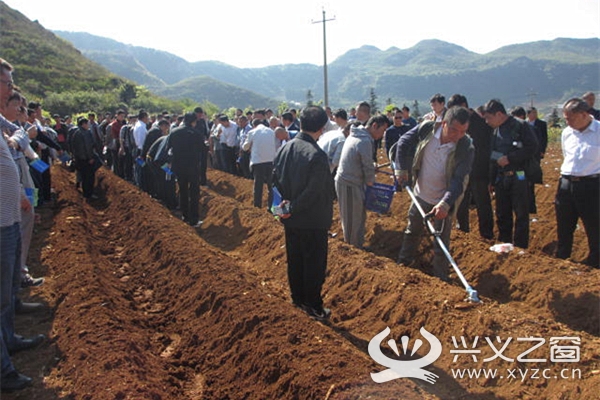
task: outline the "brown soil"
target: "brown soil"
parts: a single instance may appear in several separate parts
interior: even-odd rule
[[[34,387],[2,397],[8,399],[371,399],[593,399],[600,393],[600,272],[578,263],[552,258],[556,237],[553,198],[561,153],[555,148],[547,154],[544,165],[546,186],[537,186],[538,221],[531,224],[531,249],[500,256],[488,250],[491,243],[479,239],[473,213],[472,233],[453,232],[452,253],[465,276],[479,292],[483,304],[471,306],[464,302],[465,291],[456,277],[448,285],[429,275],[430,240],[423,240],[423,256],[412,269],[394,263],[401,242],[409,201],[406,193],[397,193],[389,215],[368,214],[367,243],[372,253],[356,249],[342,242],[339,221],[333,221],[328,273],[324,289],[325,302],[334,312],[328,324],[313,321],[289,302],[283,227],[264,211],[252,207],[252,182],[215,171],[209,171],[210,190],[202,190],[200,210],[205,224],[194,231],[150,197],[104,170],[99,172],[99,186],[104,198],[96,203],[86,203],[74,186],[74,176],[59,166],[53,166],[53,183],[59,198],[53,207],[39,209],[44,220],[37,228],[29,263],[35,275],[46,275],[44,286],[24,292],[24,296],[48,304],[45,313],[16,317],[20,334],[47,333],[50,340],[37,349],[13,356],[17,368],[34,378]],[[402,335],[411,336],[411,347],[423,326],[441,340],[444,352],[428,369],[440,377],[434,385],[417,379],[399,379],[377,385],[369,374],[386,369],[372,360],[366,350],[370,339],[388,326],[398,344]],[[514,338],[503,355],[514,358],[533,346],[516,338],[544,338],[546,343],[526,358],[549,358],[550,337],[581,337],[579,363],[485,361],[492,353],[483,338],[502,339]],[[452,368],[470,368],[539,369],[538,379],[453,378]],[[454,363],[452,336],[471,344],[477,335],[482,353],[476,362],[464,354]],[[540,379],[542,369],[549,368],[553,376],[565,368],[579,368],[581,379]],[[586,238],[581,228],[576,235],[575,262],[586,257]],[[419,355],[429,351],[427,343]]]

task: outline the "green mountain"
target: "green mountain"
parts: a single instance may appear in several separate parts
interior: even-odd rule
[[[137,48],[131,52],[131,47],[110,39],[96,37],[88,34],[79,35],[81,41],[90,43],[90,47],[103,49],[99,51],[92,50],[83,54],[68,41],[47,30],[37,22],[33,22],[0,0],[0,55],[15,67],[14,80],[29,100],[43,100],[44,108],[62,114],[91,110],[104,111],[114,111],[119,107],[135,112],[142,108],[152,112],[167,110],[179,113],[199,103],[212,112],[227,108],[231,105],[229,98],[250,107],[277,107],[280,102],[210,77],[202,79],[186,79],[199,76],[196,69],[186,61],[171,54],[150,49]],[[164,92],[171,98],[156,96]],[[226,70],[226,65],[222,64],[218,70]],[[111,65],[110,70],[102,65]],[[170,84],[177,84],[168,90]],[[137,87],[140,83],[147,87]],[[154,89],[150,93],[147,88]]]
[[[0,2],[0,42],[1,56],[15,66],[14,79],[25,93],[39,97],[44,97],[53,92],[107,90],[113,89],[125,83],[125,79],[119,77],[105,68],[82,56],[81,52],[64,39],[58,37],[53,33],[45,29],[38,22],[32,22],[20,13],[8,7],[4,2]]]
[[[347,107],[368,98],[372,88],[382,104],[387,98],[398,104],[417,101],[426,102],[433,93],[464,93],[473,105],[483,104],[491,98],[500,98],[508,106],[529,104],[531,92],[535,93],[535,102],[538,107],[549,109],[569,98],[587,91],[600,89],[598,61],[600,57],[600,39],[559,39],[507,46],[483,55],[472,52],[460,46],[437,40],[425,40],[408,49],[391,48],[383,51],[371,45],[351,50],[329,64],[330,105]],[[322,90],[322,68],[311,64],[293,64],[256,68],[239,68],[213,61],[191,63],[165,52],[125,45],[87,34],[58,31],[59,35],[72,42],[86,55],[111,70],[147,86],[157,92],[171,96],[172,91],[163,87],[198,76],[205,76],[282,101],[304,103],[309,89],[318,100]],[[141,77],[135,75],[139,69],[123,67],[125,63],[143,68],[147,73]],[[231,106],[243,106],[225,95]],[[124,54],[120,60],[105,55],[111,54]]]
[[[269,107],[277,110],[279,103],[267,97],[259,95],[251,91],[240,88],[230,84],[224,83],[208,76],[194,76],[194,77],[183,80],[175,84],[153,89],[154,92],[162,96],[173,99],[191,99],[199,103],[209,102],[217,105],[224,109],[234,105],[241,108]]]

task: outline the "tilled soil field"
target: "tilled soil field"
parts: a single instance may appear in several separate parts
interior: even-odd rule
[[[489,250],[491,243],[479,239],[473,210],[471,233],[453,232],[451,252],[470,283],[478,290],[483,303],[474,306],[464,302],[465,291],[455,274],[448,285],[429,275],[431,240],[423,239],[423,255],[412,269],[394,263],[401,242],[409,201],[406,193],[397,193],[389,215],[368,214],[366,252],[342,243],[340,221],[334,220],[329,247],[329,267],[324,289],[325,304],[333,309],[330,323],[315,322],[289,302],[283,228],[269,213],[252,207],[252,182],[215,171],[209,171],[209,189],[202,190],[200,209],[204,223],[200,229],[190,228],[152,198],[103,169],[98,175],[102,200],[87,204],[75,188],[73,175],[59,166],[53,166],[53,182],[58,200],[52,208],[42,208],[43,222],[38,227],[29,265],[36,275],[46,275],[46,284],[23,294],[48,305],[44,313],[17,317],[20,334],[47,333],[50,340],[35,350],[16,354],[13,358],[18,369],[34,378],[34,387],[2,397],[9,399],[498,399],[597,399],[600,392],[600,272],[577,263],[586,256],[586,239],[582,229],[577,230],[573,262],[552,258],[556,237],[553,200],[561,152],[555,148],[544,159],[545,185],[537,186],[538,215],[532,215],[530,250],[499,255]],[[425,342],[412,358],[422,358],[433,346],[421,336],[422,327],[438,338],[443,348],[437,361],[425,368],[437,376],[435,384],[409,377],[376,384],[370,375],[387,369],[370,358],[368,343],[388,326],[391,333],[380,346],[389,359],[404,360],[387,340],[394,337],[400,347],[404,335],[410,337],[408,352]],[[455,353],[459,350],[475,350],[479,353]]]

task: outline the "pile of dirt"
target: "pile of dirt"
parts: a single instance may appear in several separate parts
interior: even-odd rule
[[[99,171],[103,200],[87,204],[75,189],[73,175],[55,165],[52,173],[59,200],[54,208],[42,210],[47,217],[37,233],[32,269],[47,276],[46,285],[31,292],[49,305],[49,312],[19,320],[21,332],[46,330],[52,340],[35,351],[14,356],[17,366],[36,380],[34,387],[6,398],[23,399],[114,399],[319,398],[323,399],[374,398],[468,398],[481,399],[504,398],[596,398],[600,388],[599,271],[549,256],[556,237],[552,199],[554,187],[538,186],[538,221],[532,224],[532,245],[526,252],[501,255],[489,251],[490,243],[478,239],[475,219],[472,233],[453,232],[452,252],[469,282],[477,288],[484,303],[474,307],[463,302],[466,293],[456,278],[448,285],[429,275],[430,240],[422,241],[423,257],[414,268],[399,267],[394,261],[401,243],[409,201],[406,195],[398,192],[389,215],[368,214],[367,241],[373,252],[359,250],[342,242],[338,220],[331,229],[338,237],[330,239],[329,268],[324,290],[325,303],[334,310],[330,324],[313,321],[289,302],[283,227],[263,210],[252,207],[252,183],[214,170],[209,173],[210,189],[202,191],[200,210],[204,221],[201,229],[191,229],[154,200],[106,171]],[[397,342],[407,334],[412,349],[423,326],[441,341],[442,355],[428,369],[439,377],[434,385],[418,379],[398,379],[378,385],[369,374],[386,369],[369,358],[368,342],[388,326]],[[549,362],[550,338],[580,338],[580,361],[574,364]],[[517,368],[529,377],[455,377],[455,369],[496,369],[501,372]],[[463,338],[470,345],[479,340],[480,357],[453,354],[454,341]],[[556,179],[556,153],[549,152],[544,169],[548,183]],[[532,343],[517,338],[544,338],[546,343],[524,357],[538,361],[517,361],[517,357],[532,347]],[[574,259],[582,259],[587,251],[582,233],[578,231]],[[499,349],[511,337],[512,341],[499,358],[486,343],[487,338]],[[559,375],[563,369],[578,369],[581,377],[567,379]],[[548,370],[552,378],[531,377],[534,371]],[[425,355],[432,348],[426,341],[416,355]]]

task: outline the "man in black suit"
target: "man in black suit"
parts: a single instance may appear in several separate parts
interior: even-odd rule
[[[582,98],[588,105],[590,107],[588,113],[593,116],[595,120],[600,120],[600,110],[594,108],[595,102],[595,93],[590,91],[583,94]]]
[[[538,140],[538,151],[534,157],[537,162],[541,163],[541,160],[544,156],[547,146],[548,140],[547,123],[544,121],[538,118],[538,113],[536,108],[533,106],[527,109],[527,121],[533,129]],[[529,212],[533,214],[537,213],[537,209],[535,197],[534,182],[530,182],[530,201]]]

